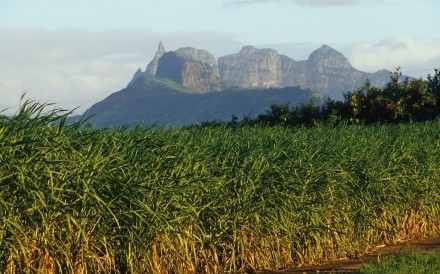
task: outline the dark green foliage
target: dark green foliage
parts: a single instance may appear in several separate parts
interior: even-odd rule
[[[351,121],[368,123],[383,122],[389,122],[393,123],[413,121],[423,121],[435,118],[439,113],[436,107],[440,98],[428,88],[430,82],[421,79],[405,80],[401,82],[401,72],[399,68],[393,74],[389,83],[382,89],[373,87],[367,82],[360,88],[352,92],[346,94],[344,101],[350,105],[352,112]],[[438,70],[435,77],[438,77]],[[430,85],[435,86],[435,84]]]
[[[322,124],[329,124],[334,125],[342,122],[355,124],[360,123],[366,124],[381,123],[397,123],[415,121],[417,122],[431,120],[439,116],[440,112],[440,70],[436,68],[434,76],[428,75],[427,80],[419,79],[409,79],[407,78],[402,81],[402,74],[400,68],[398,68],[391,76],[390,82],[384,88],[373,87],[368,80],[360,87],[352,91],[345,93],[343,101],[337,101],[329,99],[320,106],[316,105],[311,101],[307,104],[302,104],[292,107],[288,104],[282,104],[280,105],[272,104],[269,110],[264,113],[259,115],[254,119],[247,117],[240,122],[241,124],[252,125],[263,125],[272,126],[276,125],[291,126],[312,126]]]
[[[322,114],[319,108],[314,105],[312,100],[308,104],[300,104],[292,108],[291,109],[290,104],[279,105],[273,104],[271,105],[270,109],[263,114],[258,115],[257,120],[259,124],[267,125],[271,126],[278,125],[296,125],[309,126],[318,124],[322,119]]]

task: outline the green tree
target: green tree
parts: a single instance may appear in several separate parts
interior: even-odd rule
[[[292,116],[290,110],[290,104],[287,103],[282,105],[273,104],[271,105],[269,110],[268,110],[263,114],[258,115],[258,119],[259,123],[266,125],[272,126],[277,125],[290,125],[292,121]]]
[[[428,92],[433,95],[435,103],[434,114],[436,116],[440,115],[440,69],[434,69],[434,76],[429,75],[428,73],[427,80],[427,84]]]
[[[315,106],[312,100],[311,100],[306,104],[301,104],[293,109],[291,113],[292,120],[295,125],[310,126],[319,125],[322,121],[322,114],[319,107]]]

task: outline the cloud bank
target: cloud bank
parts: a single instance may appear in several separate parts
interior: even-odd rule
[[[2,45],[0,52],[0,71],[5,72],[0,75],[1,107],[16,107],[21,93],[26,93],[28,98],[40,101],[47,101],[59,104],[59,106],[67,108],[90,104],[122,86],[121,86],[145,58],[142,54],[144,46],[134,39],[135,33],[119,32],[111,32],[94,33],[72,30],[55,31],[51,32],[26,29],[19,30],[0,30]],[[149,42],[144,39],[138,39],[146,44]]]
[[[440,39],[429,39],[425,38],[417,39],[406,37],[394,37],[382,40],[377,43],[367,42],[360,42],[349,46],[342,50],[352,64],[352,65],[361,70],[374,71],[384,68],[393,70],[397,67],[401,67],[404,73],[416,77],[425,77],[428,73],[432,74],[434,69],[440,67]]]

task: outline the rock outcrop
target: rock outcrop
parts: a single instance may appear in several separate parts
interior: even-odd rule
[[[160,58],[164,55],[165,51],[166,52],[162,42],[160,41],[159,46],[158,44],[158,49],[155,54],[155,57],[148,64],[145,71],[143,71],[139,68],[134,74],[131,80],[127,85],[128,87],[132,84],[138,79],[142,77],[149,76],[155,76]]]
[[[130,86],[133,82],[142,77],[145,76],[145,72],[141,72],[143,71],[139,68],[134,74],[131,80],[127,85],[128,86]]]
[[[157,53],[156,51],[155,56],[151,62],[147,65],[146,69],[145,74],[149,76],[155,76],[156,74],[160,58],[166,53],[165,49],[162,42],[160,42],[158,48]]]
[[[218,70],[217,61],[215,57],[212,54],[205,50],[197,49],[190,47],[182,47],[184,48],[180,48],[175,51],[176,53],[184,55],[194,60],[199,62],[204,63],[212,67],[217,73],[218,75]]]
[[[275,50],[269,49],[257,49],[251,46],[244,46],[238,54],[229,55],[219,58],[218,62],[220,77],[228,86],[235,86],[249,88],[267,88],[280,86],[282,74],[281,57]]]
[[[323,73],[328,70],[333,71],[334,69],[351,70],[352,67],[347,58],[337,51],[327,45],[323,45],[318,49],[313,52],[309,55],[308,61],[312,67],[317,68],[319,73]]]
[[[220,91],[220,79],[217,72],[215,59],[212,55],[205,51],[191,48],[183,48],[173,52],[166,52],[160,59],[156,73],[156,77],[169,79],[186,87],[202,93],[216,91]]]
[[[324,44],[323,46],[311,53],[307,61],[307,80],[299,85],[324,92],[334,97],[342,96],[342,93],[360,86],[368,79],[370,80],[373,85],[381,86],[388,82],[390,75],[389,71],[384,70],[373,74],[360,71],[354,68],[343,54]]]

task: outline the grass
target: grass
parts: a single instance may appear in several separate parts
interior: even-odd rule
[[[383,257],[376,263],[362,266],[360,270],[356,273],[363,274],[374,274],[378,273],[383,274],[417,274],[440,273],[440,254],[438,253],[423,254],[419,252],[414,251],[410,252],[406,252],[387,255]]]
[[[0,118],[0,271],[4,273],[38,272],[53,273],[231,273],[291,267],[360,254],[375,245],[439,232],[440,223],[440,121],[390,126],[351,126],[304,128],[225,127],[209,128],[192,127],[171,129],[159,128],[143,128],[95,129],[80,123],[67,125],[63,122],[67,114],[58,110],[46,113],[46,106],[26,101],[16,116]]]

